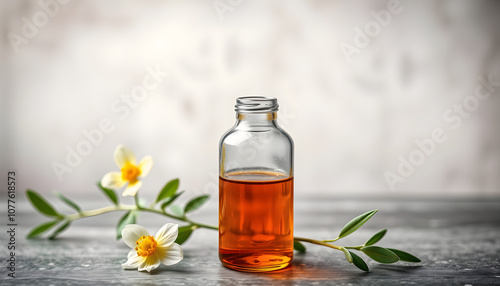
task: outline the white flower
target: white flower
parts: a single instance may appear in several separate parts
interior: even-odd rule
[[[130,150],[119,144],[116,149],[114,154],[115,160],[121,172],[112,172],[105,174],[101,181],[101,185],[106,188],[111,188],[113,189],[120,188],[128,182],[128,185],[121,195],[126,196],[135,196],[142,184],[142,182],[137,178],[143,178],[149,173],[152,167],[153,163],[151,156],[147,156],[142,159],[138,165],[136,163],[136,159],[134,153]]]
[[[132,249],[128,254],[128,261],[121,265],[123,269],[138,269],[138,271],[142,271],[146,270],[149,272],[157,268],[160,264],[160,262],[168,266],[173,265],[179,262],[183,259],[183,252],[179,244],[174,242],[178,235],[178,224],[167,223],[156,233],[154,237],[149,235],[148,231],[143,227],[139,225],[133,224],[128,225],[123,229],[122,234],[123,241]]]

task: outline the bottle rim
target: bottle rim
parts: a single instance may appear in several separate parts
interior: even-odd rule
[[[271,97],[259,96],[243,96],[236,99],[235,111],[239,113],[265,113],[274,112],[278,111],[279,106],[276,98]]]

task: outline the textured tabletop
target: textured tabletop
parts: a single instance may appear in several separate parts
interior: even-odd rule
[[[120,264],[126,261],[128,247],[121,241],[115,241],[114,227],[121,214],[114,213],[75,222],[59,239],[53,241],[43,239],[27,240],[23,238],[32,226],[45,220],[28,206],[22,207],[18,214],[19,223],[16,254],[16,279],[7,278],[5,259],[2,259],[2,285],[238,285],[385,285],[398,284],[471,285],[500,284],[500,201],[496,200],[396,200],[318,199],[296,200],[295,211],[295,236],[323,239],[333,238],[347,221],[360,213],[376,208],[381,209],[373,218],[354,234],[337,242],[346,245],[356,245],[362,243],[379,229],[388,228],[388,232],[379,245],[401,249],[415,254],[423,260],[420,264],[402,263],[383,265],[366,258],[371,271],[366,273],[347,263],[342,252],[308,244],[307,254],[295,254],[292,265],[280,271],[259,274],[238,272],[224,268],[217,259],[217,232],[212,230],[197,230],[183,246],[185,257],[179,264],[169,267],[161,266],[152,274],[130,270],[122,270]],[[208,205],[193,215],[193,219],[210,224],[217,224],[217,202],[213,198]],[[152,232],[169,220],[153,214],[143,214],[138,221]],[[7,256],[6,232],[2,230],[2,258]],[[88,203],[91,207],[97,203]]]

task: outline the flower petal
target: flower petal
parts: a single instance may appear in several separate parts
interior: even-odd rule
[[[139,225],[135,224],[130,224],[125,226],[125,227],[122,231],[122,236],[123,240],[128,247],[134,248],[136,247],[136,243],[139,238],[143,236],[149,236],[149,234],[147,230],[143,227]]]
[[[130,259],[134,257],[138,256],[137,251],[136,252],[135,248],[134,248],[130,250],[127,256],[127,259]]]
[[[173,243],[173,244],[166,248],[160,248],[159,252],[157,247],[158,257],[162,263],[168,266],[173,265],[179,262],[183,259],[183,251],[179,244],[175,243]]]
[[[130,164],[136,165],[136,161],[134,153],[129,149],[123,146],[124,145],[120,145],[115,149],[114,158],[115,156],[115,161],[120,169],[121,168],[127,163],[131,163]]]
[[[129,184],[124,191],[123,190],[122,196],[135,196],[139,189],[142,185],[142,182],[140,181],[136,181],[135,183],[131,184],[129,182]]]
[[[153,160],[151,156],[147,156],[143,158],[139,164],[138,167],[140,169],[141,173],[140,177],[145,177],[150,171],[153,165]]]
[[[136,251],[133,248],[128,254],[128,260],[124,263],[121,265],[123,269],[136,269],[144,262],[145,258],[137,255]]]
[[[166,247],[170,246],[176,239],[178,235],[178,224],[168,223],[161,228],[157,231],[155,235],[155,239],[157,242],[159,246]]]
[[[122,187],[122,186],[127,182],[122,179],[121,173],[117,172],[112,172],[105,174],[101,181],[101,185],[106,188],[110,188],[114,189]]]
[[[156,256],[152,255],[153,256],[148,256],[142,264],[138,267],[138,271],[142,271],[146,270],[146,271],[150,272],[158,267],[161,263],[161,262]]]

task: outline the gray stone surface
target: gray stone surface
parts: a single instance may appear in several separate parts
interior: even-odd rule
[[[123,242],[114,240],[114,227],[120,214],[115,213],[78,221],[55,241],[42,239],[28,240],[23,238],[32,226],[45,220],[25,205],[18,216],[19,225],[16,270],[16,279],[7,278],[5,258],[7,254],[5,231],[2,231],[1,263],[1,285],[270,285],[389,285],[393,284],[440,285],[477,285],[500,284],[500,200],[452,201],[399,201],[377,200],[369,201],[324,199],[320,200],[297,200],[295,211],[295,235],[320,239],[334,237],[343,225],[351,218],[369,209],[380,208],[379,212],[364,226],[351,236],[339,241],[339,244],[352,245],[362,243],[380,228],[389,228],[388,234],[378,245],[406,250],[420,257],[423,262],[418,264],[404,263],[381,265],[367,258],[371,272],[365,273],[346,262],[342,252],[308,244],[307,254],[296,254],[292,266],[280,271],[260,274],[236,272],[225,268],[219,263],[217,255],[217,232],[209,230],[197,230],[184,246],[185,259],[172,267],[161,266],[153,273],[122,270],[120,264],[125,261],[128,248]],[[209,206],[196,213],[193,218],[208,223],[215,224],[217,219],[215,203],[213,198]],[[168,220],[156,215],[142,215],[138,221],[153,232]]]

